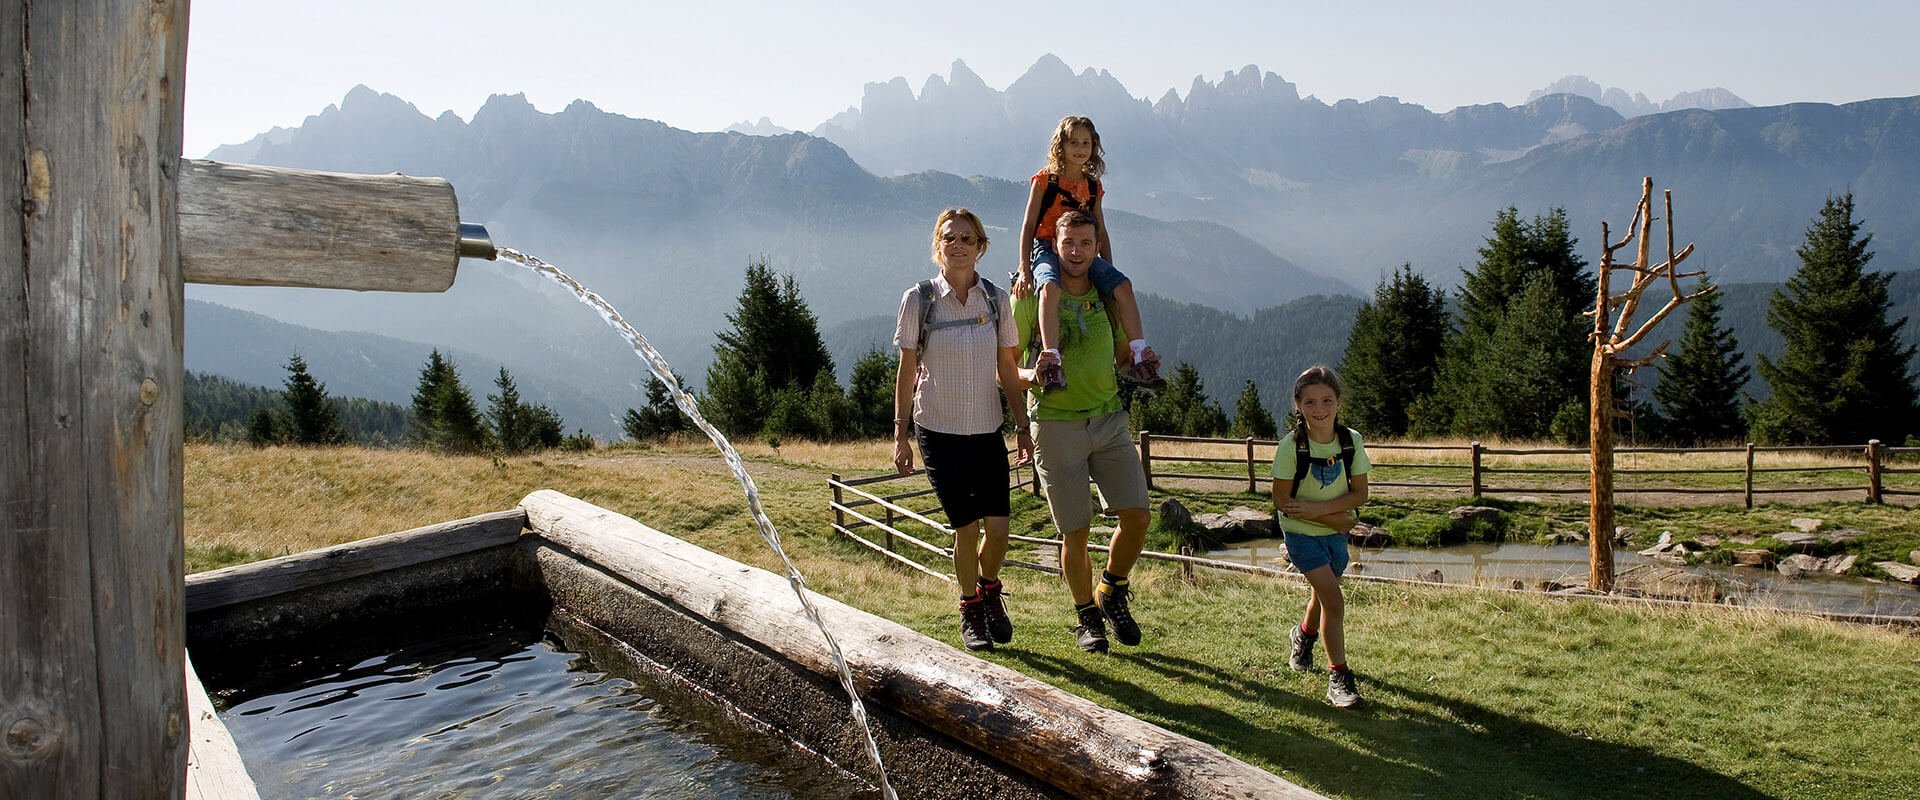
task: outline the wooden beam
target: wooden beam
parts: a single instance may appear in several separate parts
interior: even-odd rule
[[[99,0],[85,3],[0,0],[0,158],[8,174],[0,183],[0,443],[0,694],[0,797],[180,798],[187,751],[182,598],[182,299],[173,172],[180,152],[187,5],[185,0]]]
[[[439,292],[451,287],[459,260],[459,216],[453,187],[444,179],[386,175],[358,175],[182,159],[179,186],[180,259],[187,283],[290,286],[380,291]]]
[[[521,535],[526,519],[525,511],[515,508],[342,544],[278,558],[200,573],[187,577],[185,607],[188,614],[311,588],[361,576],[406,567],[513,543]]]
[[[186,662],[187,701],[190,713],[190,739],[185,791],[186,800],[259,800],[257,789],[240,756],[236,742],[218,715],[189,658]]]
[[[1213,747],[1083,699],[1006,668],[979,659],[902,626],[815,594],[812,603],[841,646],[861,693],[1079,798],[1319,798],[1316,794],[1224,754]],[[721,628],[729,630],[823,676],[836,674],[818,630],[805,617],[785,578],[721,557],[610,511],[547,489],[522,500],[530,528],[546,539]]]

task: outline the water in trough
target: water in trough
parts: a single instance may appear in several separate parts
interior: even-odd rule
[[[569,627],[561,634],[543,626],[543,616],[522,605],[449,616],[444,610],[379,621],[343,636],[335,632],[265,653],[218,654],[203,666],[224,719],[264,797],[450,798],[469,797],[845,798],[877,796],[871,785],[727,713],[724,707],[640,664],[622,645],[586,627]]]

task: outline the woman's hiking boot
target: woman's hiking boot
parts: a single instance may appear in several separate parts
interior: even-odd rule
[[[960,606],[962,619],[961,636],[964,646],[969,650],[982,650],[992,648],[993,644],[989,631],[987,602],[977,593],[974,597],[961,599]]]
[[[1036,379],[1042,390],[1049,391],[1061,390],[1066,388],[1067,384],[1060,355],[1043,351],[1036,360]]]
[[[1105,618],[1097,605],[1090,604],[1077,610],[1079,624],[1073,628],[1080,648],[1088,653],[1104,653],[1108,651],[1109,645],[1105,630]]]
[[[1330,673],[1327,698],[1332,705],[1339,708],[1350,708],[1359,704],[1361,700],[1357,688],[1354,674],[1348,669],[1332,669]]]
[[[987,628],[993,643],[1002,644],[1010,642],[1013,634],[1013,627],[1004,607],[1004,584],[996,578],[990,582],[982,581],[978,583],[979,594],[986,608]]]
[[[1129,609],[1129,587],[1126,583],[1114,584],[1101,580],[1095,587],[1095,602],[1101,612],[1112,624],[1115,636],[1123,645],[1132,646],[1138,645],[1141,639],[1141,632]]]
[[[1310,672],[1313,668],[1313,650],[1318,638],[1318,634],[1309,634],[1303,631],[1299,625],[1294,625],[1290,636],[1291,650],[1288,665],[1291,670],[1302,672]]]

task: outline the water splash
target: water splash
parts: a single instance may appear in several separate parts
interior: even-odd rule
[[[865,733],[865,749],[878,774],[880,787],[886,800],[898,800],[890,783],[862,701],[840,647],[819,616],[805,589],[804,578],[782,547],[778,532],[764,510],[756,484],[745,468],[744,461],[726,437],[702,416],[692,396],[678,385],[668,363],[643,335],[626,322],[612,305],[559,269],[535,257],[510,248],[499,248],[499,257],[525,266],[565,287],[625,338],[659,381],[667,387],[676,405],[719,449],[729,469],[743,489],[754,520],[763,539],[778,556],[785,567],[787,580],[802,604],[806,619],[814,623],[824,639],[844,690],[851,700],[852,716]]]

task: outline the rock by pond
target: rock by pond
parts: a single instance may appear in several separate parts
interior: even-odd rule
[[[1726,596],[1725,588],[1720,581],[1710,576],[1673,568],[1646,564],[1642,564],[1618,572],[1615,577],[1615,589],[1620,594],[1639,597],[1684,600],[1693,602],[1718,603]]]
[[[1893,580],[1909,584],[1920,585],[1920,567],[1909,566],[1898,562],[1878,562],[1874,564],[1887,574]]]
[[[1481,506],[1460,506],[1449,510],[1449,518],[1456,522],[1472,523],[1478,521],[1485,521],[1491,523],[1497,523],[1503,518],[1504,512],[1497,508]]]

